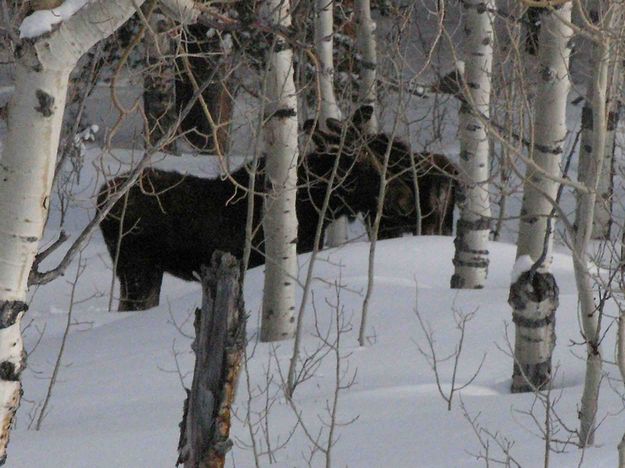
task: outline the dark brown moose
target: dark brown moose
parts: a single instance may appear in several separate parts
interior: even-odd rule
[[[185,280],[196,280],[201,264],[208,264],[215,249],[229,252],[240,259],[244,253],[248,194],[240,187],[249,187],[250,167],[246,165],[231,173],[229,178],[207,179],[154,169],[144,170],[138,183],[115,204],[100,226],[121,285],[119,311],[144,310],[158,305],[162,278],[165,272]],[[359,130],[372,114],[371,106],[359,108],[348,123],[328,119],[329,132],[322,132],[309,124],[305,126],[311,135],[317,150],[302,158],[298,168],[298,189],[296,207],[299,226],[296,242],[299,253],[312,251],[324,197],[338,154],[339,162],[327,212],[323,220],[323,228],[339,216],[361,214],[369,222],[376,213],[380,179],[380,169],[390,144],[388,172],[389,181],[379,237],[385,238],[416,232],[417,221],[416,196],[418,187],[422,234],[451,234],[453,210],[456,190],[455,167],[444,156],[411,154],[406,144],[382,134],[366,138]],[[264,264],[262,218],[263,195],[256,192],[253,217],[254,233],[248,267]],[[119,188],[127,176],[122,175],[111,180],[100,189],[97,207],[103,207],[109,196]],[[264,180],[264,162],[261,158],[257,165],[255,188],[262,191]]]

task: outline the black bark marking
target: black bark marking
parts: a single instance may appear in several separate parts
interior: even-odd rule
[[[615,131],[618,124],[619,119],[619,115],[618,112],[612,111],[611,110],[608,114],[607,130],[610,131]]]
[[[539,47],[539,36],[541,21],[540,17],[544,10],[543,8],[531,7],[527,9],[523,18],[526,27],[525,40],[525,51],[530,55],[537,55]]]
[[[522,315],[517,312],[513,311],[513,322],[517,325],[521,327],[535,329],[544,327],[551,324],[555,321],[555,308],[548,316],[541,319],[531,319]]]
[[[572,51],[576,46],[576,42],[574,36],[567,41],[567,42],[565,46],[566,48],[571,50]]]
[[[453,289],[464,289],[463,287],[465,283],[464,279],[458,275],[454,273],[452,276],[450,283],[450,287]]]
[[[465,240],[465,237],[468,231],[490,230],[490,220],[487,218],[481,218],[475,221],[468,221],[461,219],[457,220],[456,227],[457,234],[454,240],[455,250],[455,255],[452,262],[455,267],[465,267],[487,269],[489,265],[489,250],[471,249]],[[452,289],[462,289],[466,283],[460,276],[454,273],[449,284]],[[476,285],[473,289],[481,289],[484,285]]]
[[[375,71],[377,67],[377,64],[373,62],[365,61],[361,61],[360,64],[361,68],[368,70],[372,70]]]
[[[453,265],[459,267],[464,267],[483,268],[487,268],[489,264],[489,260],[487,259],[471,261],[464,261],[454,258],[452,261]],[[487,255],[489,251],[485,251]]]
[[[547,145],[536,144],[535,143],[534,148],[539,151],[546,154],[560,155],[564,152],[563,151],[562,147],[559,145],[555,145],[551,147]]]
[[[274,53],[278,53],[291,50],[291,47],[289,43],[283,41],[283,40],[279,40],[275,42],[274,49]]]
[[[594,125],[593,118],[593,111],[591,106],[585,105],[582,110],[581,125],[583,129],[585,129],[592,130]]]
[[[297,116],[296,110],[293,108],[285,108],[283,109],[279,109],[274,112],[271,116],[270,118],[274,118],[285,119],[295,117]]]
[[[541,388],[551,380],[551,373],[552,369],[551,360],[550,358],[545,361],[537,364],[523,366],[524,368],[520,369],[517,362],[515,360],[513,367],[513,384],[511,388],[511,393],[518,393],[533,392],[535,388]]]
[[[0,363],[0,380],[5,381],[19,381],[19,372],[17,372],[14,364],[8,361],[3,361],[5,362]]]
[[[4,329],[14,325],[20,313],[24,312],[28,310],[28,306],[25,302],[19,301],[5,301],[0,304],[0,329]]]
[[[469,221],[461,219],[457,220],[457,230],[461,231],[474,230],[472,231],[481,230],[490,230],[491,223],[489,218],[482,217],[474,221]]]
[[[543,81],[550,82],[555,80],[556,76],[556,71],[549,67],[543,67],[543,68],[540,73],[541,78]]]
[[[45,117],[51,117],[54,113],[53,109],[55,101],[54,97],[39,88],[36,92],[36,97],[38,102],[38,106],[33,108],[39,112]]]

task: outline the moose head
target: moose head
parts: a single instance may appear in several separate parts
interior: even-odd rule
[[[444,155],[425,153],[413,153],[406,143],[385,133],[368,134],[363,130],[373,114],[372,106],[362,106],[347,120],[326,119],[326,130],[321,130],[313,120],[307,121],[304,126],[315,146],[315,151],[305,159],[314,159],[320,167],[318,159],[324,159],[326,172],[322,175],[326,177],[338,156],[338,169],[334,185],[335,194],[331,199],[331,209],[335,215],[362,213],[366,222],[371,223],[376,214],[382,174],[386,179],[386,187],[379,238],[399,237],[404,233],[417,233],[417,224],[421,222],[422,234],[451,234],[453,225],[453,209],[455,201],[457,167]]]

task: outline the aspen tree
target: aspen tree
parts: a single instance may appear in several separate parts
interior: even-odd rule
[[[488,255],[488,244],[490,231],[489,168],[490,145],[485,120],[489,118],[494,33],[493,29],[495,6],[494,0],[465,0],[464,4],[465,40],[465,78],[467,96],[460,107],[459,118],[460,142],[461,146],[460,163],[463,179],[463,200],[461,204],[461,215],[456,225],[455,256],[453,261],[455,268],[451,281],[451,288],[468,289],[483,288],[487,277],[489,260]]]
[[[592,136],[586,139],[580,158],[579,180],[588,190],[577,193],[576,228],[573,251],[573,259],[583,337],[586,342],[586,369],[584,386],[579,413],[580,422],[579,443],[582,447],[593,444],[599,393],[602,376],[602,359],[600,317],[601,310],[595,303],[593,295],[593,281],[589,269],[587,249],[593,230],[594,213],[605,156],[609,130],[608,89],[610,62],[612,25],[616,10],[621,7],[616,4],[593,1],[589,3],[589,18],[595,18],[600,31],[594,37],[591,62],[593,71],[588,85],[587,100],[590,105],[582,122],[584,130]]]
[[[276,35],[273,46],[268,53],[267,101],[264,133],[266,160],[265,191],[265,214],[263,222],[266,260],[261,330],[261,341],[274,341],[292,338],[295,330],[295,290],[297,271],[296,245],[297,241],[296,195],[298,151],[297,97],[293,77],[293,53],[291,47],[282,36]],[[267,0],[264,6],[269,20],[273,25],[287,28],[291,25],[290,0]]]
[[[359,100],[361,105],[369,105],[377,109],[377,91],[376,87],[377,73],[377,58],[375,34],[376,29],[376,25],[371,16],[371,11],[370,0],[354,0],[354,10],[356,22],[357,46],[358,53],[360,54],[360,75]],[[366,127],[365,131],[370,134],[377,133],[379,125],[376,116],[374,112]]]
[[[568,2],[553,8],[541,8],[538,55],[540,78],[535,101],[534,138],[531,156],[534,162],[544,173],[538,171],[529,166],[526,173],[517,247],[517,261],[529,260],[533,267],[517,276],[511,285],[509,302],[513,309],[513,320],[515,324],[515,339],[512,392],[531,391],[548,383],[551,378],[551,360],[555,339],[555,314],[558,304],[558,289],[556,281],[550,271],[553,230],[552,212],[558,189],[558,183],[543,174],[559,176],[561,159],[566,132],[566,108],[568,92],[570,87],[569,74],[570,39],[573,32],[569,25],[571,18],[571,4]]]
[[[8,131],[2,153],[0,168],[0,293],[0,410],[0,464],[4,463],[11,425],[19,405],[22,393],[20,375],[25,366],[25,357],[19,322],[27,309],[26,300],[28,278],[42,234],[48,210],[70,74],[80,58],[95,44],[112,34],[141,6],[143,0],[96,0],[79,5],[72,15],[66,18],[60,18],[51,32],[38,31],[40,23],[26,19],[22,26],[22,34],[26,36],[15,48],[15,92],[8,107]],[[177,0],[162,2],[172,5],[171,11],[184,20],[193,21],[198,13],[181,7]]]
[[[319,72],[320,94],[319,125],[322,130],[327,130],[326,122],[329,117],[338,120],[343,118],[336,98],[334,88],[333,32],[333,14],[334,0],[315,0],[314,42],[319,62]],[[347,242],[347,219],[343,216],[331,223],[325,230],[327,244],[331,247],[335,247]]]

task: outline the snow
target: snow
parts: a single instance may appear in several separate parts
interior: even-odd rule
[[[514,264],[510,275],[512,284],[516,282],[523,273],[529,271],[532,267],[534,263],[533,259],[528,255],[523,255],[518,258]]]
[[[458,71],[461,76],[464,76],[465,68],[465,62],[462,60],[456,60],[455,65],[456,70]]]
[[[47,10],[39,10],[34,12],[25,18],[20,26],[20,38],[34,38],[46,33],[51,32],[54,26],[69,19],[80,9],[90,1],[88,0],[65,0],[59,7]]]
[[[349,376],[357,372],[354,384],[340,395],[338,421],[356,421],[337,428],[339,439],[333,450],[334,466],[451,467],[478,466],[474,454],[481,450],[456,396],[449,413],[434,383],[433,373],[416,348],[426,344],[414,312],[416,287],[418,283],[419,311],[434,333],[438,353],[443,357],[453,350],[458,338],[452,311],[478,311],[468,326],[457,381],[461,385],[474,373],[485,354],[485,361],[475,381],[460,393],[465,408],[483,425],[517,442],[512,453],[525,466],[535,466],[542,458],[542,443],[530,418],[522,414],[534,405],[533,395],[511,395],[508,391],[513,362],[506,354],[506,323],[510,324],[510,310],[506,300],[516,247],[501,242],[489,245],[493,259],[486,289],[475,291],[453,291],[448,288],[453,250],[452,237],[403,237],[379,243],[376,267],[376,285],[370,308],[370,345],[360,349],[357,342],[359,314],[366,285],[367,242],[357,242],[323,252],[316,266],[313,297],[320,330],[332,329],[336,300],[335,281],[343,286],[338,296],[351,329],[342,337],[341,352]],[[36,290],[26,322],[33,321],[26,333],[26,346],[30,351],[45,326],[40,343],[30,354],[24,377],[25,395],[9,449],[9,466],[22,467],[162,467],[174,464],[184,394],[176,368],[178,364],[188,386],[193,363],[189,339],[174,327],[174,320],[186,334],[192,332],[190,314],[200,302],[200,285],[166,277],[159,307],[140,313],[107,312],[110,260],[99,234],[82,255],[88,267],[79,280],[77,301],[89,300],[76,304],[65,356],[49,412],[39,433],[27,429],[33,408],[42,400],[62,334],[69,297],[68,278],[74,277],[75,265],[63,279]],[[556,253],[553,268],[561,289],[557,326],[559,345],[556,349],[558,413],[573,428],[582,387],[583,360],[571,353],[565,344],[580,339],[575,312],[576,299],[571,257]],[[277,364],[285,372],[293,343],[256,344],[263,277],[262,267],[248,272],[245,292],[246,306],[251,315],[248,324],[253,420],[265,404],[266,371],[273,377],[268,392],[279,396]],[[327,418],[325,407],[333,392],[334,368],[332,356],[323,359],[311,379],[296,389],[296,404],[313,433],[323,428],[319,418]],[[614,466],[622,417],[613,409],[622,407],[618,395],[605,385],[599,410],[605,419],[597,434],[601,446],[585,452],[587,466]],[[239,387],[232,435],[236,443],[228,462],[244,467],[253,466],[248,427],[242,422],[249,396],[243,375]],[[270,412],[270,440],[277,446],[295,426],[293,411],[278,396]],[[299,427],[286,447],[276,452],[277,466],[307,466],[303,455],[311,445]],[[306,311],[304,349],[308,356],[321,344],[315,333],[315,315],[311,306]],[[564,454],[552,454],[553,466],[576,466],[580,454],[571,447]],[[451,389],[451,362],[439,365],[443,392]],[[309,254],[300,256],[300,275],[304,273]],[[612,349],[613,337],[610,332],[604,349]],[[319,456],[312,466],[323,464]],[[582,355],[582,346],[574,354]]]

